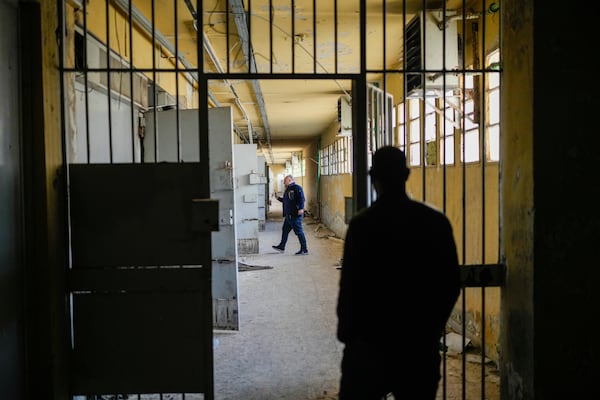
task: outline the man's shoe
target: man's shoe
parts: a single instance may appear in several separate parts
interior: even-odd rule
[[[306,249],[303,249],[299,250],[299,251],[294,254],[296,255],[308,255],[308,250]]]
[[[284,248],[280,247],[282,246],[276,245],[274,245],[271,247],[278,251],[283,252],[284,252]]]

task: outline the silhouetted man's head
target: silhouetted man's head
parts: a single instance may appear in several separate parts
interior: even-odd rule
[[[376,150],[373,156],[372,162],[372,166],[369,173],[377,191],[386,190],[396,188],[404,190],[405,184],[410,172],[407,167],[404,152],[397,148],[392,146],[385,146]]]

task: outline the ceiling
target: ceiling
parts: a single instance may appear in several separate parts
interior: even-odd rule
[[[268,163],[283,164],[337,120],[337,101],[340,96],[351,96],[351,79],[313,79],[325,74],[351,74],[360,72],[360,0],[297,0],[293,1],[259,0],[153,0],[133,0],[133,14],[137,23],[145,26],[149,35],[154,20],[155,36],[165,54],[179,54],[180,68],[195,68],[198,62],[196,35],[202,34],[204,38],[204,71],[212,73],[229,73],[229,79],[217,79],[209,81],[209,99],[213,106],[232,106],[236,133],[247,142],[257,143]],[[424,0],[407,0],[405,6],[401,0],[366,0],[367,70],[402,68],[402,27],[424,4]],[[128,6],[128,0],[112,0],[125,12]],[[428,8],[441,8],[443,1],[427,1]],[[193,21],[200,11],[195,7],[202,7],[202,27]],[[256,73],[261,79],[249,80],[249,73]],[[383,47],[383,32],[385,20],[385,54]],[[384,7],[386,18],[382,18]]]

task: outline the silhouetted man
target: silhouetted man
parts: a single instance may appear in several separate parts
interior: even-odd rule
[[[353,217],[347,230],[342,263],[337,310],[338,321],[337,338],[345,344],[341,366],[340,400],[379,400],[391,392],[398,399],[402,398],[434,400],[440,378],[440,340],[451,312],[460,292],[459,269],[456,248],[451,225],[445,215],[424,204],[407,198],[405,186],[409,174],[404,153],[396,147],[387,146],[379,149],[374,154],[370,176],[378,196],[371,206]]]

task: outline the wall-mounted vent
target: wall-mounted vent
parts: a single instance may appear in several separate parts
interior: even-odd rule
[[[452,71],[458,69],[458,38],[456,21],[443,22],[456,13],[446,10],[446,15],[441,11],[421,11],[407,24],[405,35],[406,63],[407,76],[405,80],[407,97],[438,97],[447,92],[458,87],[458,74]]]

